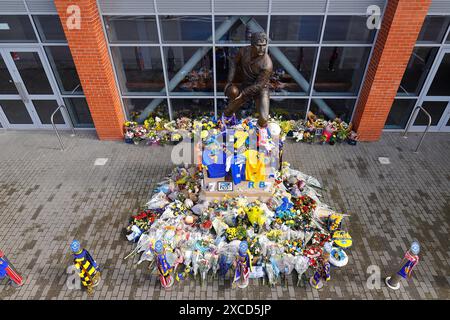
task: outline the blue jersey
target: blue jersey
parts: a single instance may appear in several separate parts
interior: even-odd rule
[[[218,151],[214,152],[210,150],[205,149],[203,152],[202,163],[207,166],[208,172],[208,178],[221,178],[226,176],[226,156],[224,151]]]
[[[246,158],[242,156],[236,155],[238,156],[234,156],[233,162],[231,165],[231,171],[233,182],[235,185],[240,183],[241,181],[245,181],[245,166]]]
[[[2,258],[0,258],[0,279],[2,279],[6,277],[7,273],[6,269],[9,267],[7,266],[9,266],[7,261]]]

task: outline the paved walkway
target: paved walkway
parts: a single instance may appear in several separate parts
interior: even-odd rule
[[[347,145],[325,146],[287,143],[284,160],[291,162],[293,167],[318,178],[326,188],[322,200],[336,209],[352,215],[346,224],[355,244],[349,252],[350,263],[343,269],[332,269],[332,280],[321,291],[307,287],[295,287],[296,275],[288,279],[287,285],[271,288],[254,279],[246,290],[231,289],[229,280],[210,280],[204,287],[190,280],[167,291],[161,288],[156,276],[149,275],[143,267],[134,267],[131,260],[122,260],[132,247],[125,239],[122,232],[130,217],[149,197],[153,186],[171,171],[170,148],[138,147],[118,142],[101,142],[92,134],[84,132],[74,138],[64,135],[67,151],[58,151],[56,137],[49,132],[8,132],[0,134],[0,247],[26,278],[26,284],[17,290],[0,283],[0,299],[88,299],[85,292],[67,289],[66,283],[66,269],[70,264],[69,244],[76,237],[88,248],[103,268],[103,280],[95,292],[94,299],[355,299],[450,299],[449,233],[450,223],[450,134],[429,134],[419,155],[412,152],[419,138],[413,134],[407,141],[398,134],[385,133],[381,141],[374,143],[361,143],[356,147]],[[368,276],[367,268],[372,265],[380,267],[382,278],[398,267],[403,254],[413,239],[418,239],[422,244],[421,261],[410,282],[403,281],[401,290],[394,292],[387,289],[383,282],[379,289],[369,289],[366,284]],[[94,166],[95,158],[109,158],[105,166]],[[389,157],[391,164],[383,165],[378,162],[378,157]]]

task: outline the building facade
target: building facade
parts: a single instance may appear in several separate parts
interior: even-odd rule
[[[288,119],[304,119],[309,110],[325,118],[339,117],[354,124],[362,141],[378,140],[383,130],[403,130],[410,119],[413,123],[412,130],[423,130],[428,121],[424,114],[413,112],[417,106],[423,106],[432,116],[432,132],[450,132],[450,0],[205,0],[80,0],[75,2],[66,0],[0,0],[0,129],[51,129],[50,116],[58,106],[65,105],[67,110],[56,114],[55,121],[60,128],[69,128],[71,123],[79,129],[95,129],[100,139],[121,139],[124,120],[142,120],[154,113],[174,120],[182,116],[221,115],[225,105],[223,90],[226,83],[229,64],[240,47],[248,45],[251,31],[265,31],[269,38],[268,50],[274,63],[274,73],[271,80],[271,114]]]

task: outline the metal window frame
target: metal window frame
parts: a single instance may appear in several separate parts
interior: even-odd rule
[[[217,115],[217,86],[217,80],[216,69],[217,71],[216,62],[216,49],[215,28],[215,0],[211,0],[212,20],[211,26],[212,42],[213,46],[212,48],[213,52],[212,57],[213,55],[213,80],[214,100],[214,114],[217,119]]]
[[[162,44],[161,22],[160,22],[158,10],[156,2],[156,0],[153,0],[157,29],[158,35],[158,39],[160,50],[162,69],[163,67],[163,72],[165,87],[166,98],[168,106],[168,111],[170,120],[174,119],[173,118],[172,115],[172,111],[171,102],[169,97],[168,82],[169,82],[164,51]],[[127,114],[127,118],[128,120],[128,116]]]
[[[154,16],[157,21],[158,43],[141,43],[137,42],[117,43],[110,43],[106,30],[106,25],[105,16],[128,16],[143,15],[130,12],[122,14],[113,13],[103,14],[102,9],[97,0],[97,4],[101,18],[103,29],[108,46],[108,50],[113,67],[117,86],[121,99],[122,106],[126,120],[130,120],[123,103],[123,99],[157,99],[166,98],[170,117],[172,120],[171,99],[214,99],[214,114],[218,116],[217,105],[218,99],[225,99],[224,94],[217,91],[216,57],[214,53],[217,47],[243,47],[249,45],[249,43],[221,43],[216,41],[215,36],[215,28],[216,16],[225,16],[236,15],[236,12],[216,12],[215,7],[215,0],[211,0],[211,13],[204,12],[198,13],[187,10],[175,15],[185,15],[208,16],[212,17],[211,23],[212,35],[212,42],[200,43],[162,43],[162,37],[159,16],[166,13],[159,12],[156,4],[156,0],[153,1],[155,12],[144,15]],[[299,16],[305,15],[312,16],[319,16],[323,17],[321,25],[320,38],[317,43],[302,42],[282,43],[275,43],[269,42],[267,47],[312,47],[317,48],[314,65],[312,71],[312,76],[309,91],[303,95],[299,94],[287,95],[271,95],[271,99],[277,100],[280,99],[307,99],[307,113],[309,113],[312,99],[340,99],[344,100],[351,99],[355,101],[351,117],[352,120],[366,76],[368,68],[378,36],[380,30],[377,30],[372,43],[323,43],[324,35],[328,16],[342,16],[357,15],[362,16],[358,14],[342,12],[330,13],[329,10],[331,0],[326,0],[325,12],[309,12],[306,14],[299,14],[284,12],[272,12],[272,0],[268,0],[268,11],[255,13],[253,16],[262,16],[267,17],[266,33],[270,35],[271,19],[272,15],[277,16],[288,16],[292,15]],[[166,88],[166,94],[162,95],[123,93],[120,88],[119,81],[111,51],[111,47],[159,47],[160,49],[163,68],[164,80]],[[213,52],[213,78],[214,88],[211,94],[206,93],[203,95],[185,95],[168,91],[168,81],[166,65],[164,57],[164,47],[210,47]],[[318,64],[320,57],[321,49],[328,47],[355,47],[370,48],[368,59],[365,67],[357,95],[351,94],[345,94],[339,95],[335,93],[327,94],[323,94],[314,93],[314,86],[317,75]],[[387,4],[386,0],[381,15],[380,23],[382,22]]]
[[[416,107],[422,103],[427,94],[428,90],[431,85],[433,80],[436,73],[436,69],[439,68],[438,61],[440,65],[443,52],[450,50],[450,43],[446,42],[446,41],[450,34],[450,24],[447,29],[441,42],[439,43],[430,44],[417,42],[416,43],[413,50],[417,48],[423,47],[427,47],[438,48],[436,55],[430,69],[427,74],[426,79],[423,83],[418,95],[401,95],[397,92],[394,100],[401,99],[415,99],[416,103],[413,109],[408,118],[408,122],[412,120],[411,132],[419,131],[423,131],[423,126],[414,126],[415,119],[411,119],[414,115],[414,111]],[[405,128],[401,129],[383,129],[383,132],[403,132]],[[441,118],[439,123],[443,121],[444,119],[445,111]],[[426,16],[438,16],[435,14],[429,14]],[[429,101],[433,100],[433,97],[431,97],[426,99]],[[446,14],[442,14],[442,16],[449,16]],[[438,128],[440,126],[433,126]],[[432,127],[431,131],[433,132],[433,127]]]
[[[57,89],[54,94],[56,96],[60,98],[64,101],[64,98],[82,98],[86,99],[84,92],[80,94],[63,94],[55,75],[55,70],[51,67],[51,63],[46,52],[45,47],[56,46],[66,46],[70,48],[67,40],[63,42],[43,42],[40,34],[33,18],[33,16],[46,15],[54,15],[59,17],[58,12],[48,11],[41,11],[31,12],[26,1],[23,1],[26,11],[18,12],[2,12],[1,15],[18,16],[16,15],[27,16],[35,33],[37,42],[4,42],[0,43],[0,48],[10,48],[16,46],[34,48],[42,53],[41,59],[43,59],[42,63],[48,66],[50,77],[49,82],[55,84]],[[93,127],[77,127],[76,130],[87,130],[91,131],[96,130],[93,123]],[[63,109],[62,112],[66,122],[67,119],[72,120],[69,113]],[[67,123],[68,128],[71,123]]]

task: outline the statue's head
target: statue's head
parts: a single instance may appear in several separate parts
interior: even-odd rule
[[[264,55],[266,51],[267,45],[267,35],[263,32],[256,32],[251,34],[251,44],[253,51],[254,54],[260,56]]]

